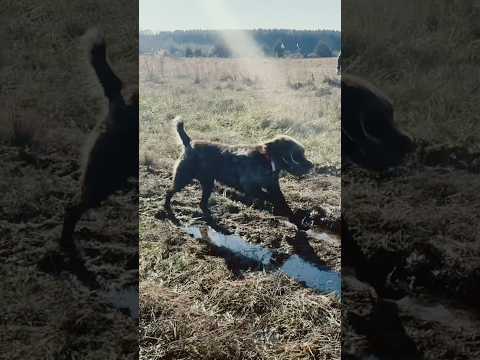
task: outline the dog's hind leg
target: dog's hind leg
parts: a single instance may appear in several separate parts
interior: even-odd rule
[[[68,262],[61,266],[68,266],[65,268],[72,272],[85,284],[91,288],[98,288],[99,286],[95,274],[88,270],[83,259],[81,257],[73,237],[75,226],[82,216],[90,207],[87,202],[76,199],[65,210],[64,222],[60,242],[61,249],[68,257]]]
[[[167,190],[164,203],[164,210],[169,214],[173,214],[171,207],[171,200],[175,193],[179,192],[193,180],[193,177],[189,169],[188,163],[184,160],[177,165],[175,172],[172,186]]]
[[[283,194],[281,191],[279,184],[272,184],[268,189],[269,201],[273,204],[274,210],[274,215],[285,216],[292,219],[293,213],[285,199]]]
[[[208,201],[213,190],[214,186],[214,179],[212,178],[204,178],[206,179],[201,179],[200,182],[202,189],[202,195],[200,203],[200,207],[203,213],[207,218],[211,217],[210,211],[208,207]]]
[[[76,199],[66,207],[65,211],[64,220],[60,242],[61,249],[65,251],[69,254],[76,254],[76,249],[75,244],[73,238],[73,234],[77,223],[88,208],[87,204],[83,201],[79,199]]]
[[[171,189],[167,190],[164,202],[164,210],[170,213],[172,212],[171,205],[171,200],[173,196],[177,191],[176,187],[172,187]]]

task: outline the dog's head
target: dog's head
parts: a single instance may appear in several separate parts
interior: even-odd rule
[[[305,157],[305,150],[302,144],[290,137],[285,135],[280,135],[265,143],[266,150],[275,162],[278,168],[286,171],[296,176],[303,176],[310,172],[315,165]]]
[[[372,169],[381,169],[392,166],[398,166],[411,151],[415,150],[415,145],[411,137],[397,127],[394,121],[394,109],[392,100],[372,85],[358,78],[345,76],[342,80],[342,156],[347,158],[360,165]]]

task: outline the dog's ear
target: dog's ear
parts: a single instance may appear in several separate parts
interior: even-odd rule
[[[283,135],[281,136],[276,136],[271,140],[265,143],[265,148],[266,146],[267,151],[272,157],[276,157],[278,159],[288,156],[289,157],[293,152],[298,150],[302,151],[303,147],[297,142],[293,139],[287,136]]]
[[[286,154],[288,149],[287,150],[288,146],[286,146],[285,141],[282,137],[277,136],[270,140],[266,142],[265,141],[264,147],[265,151],[273,158],[277,160],[281,160],[279,159]]]
[[[307,160],[304,153],[305,151],[303,145],[287,135],[282,135],[276,137],[270,141],[266,142],[265,145],[271,157],[275,160],[279,167],[295,175],[303,175],[313,167],[313,163]]]

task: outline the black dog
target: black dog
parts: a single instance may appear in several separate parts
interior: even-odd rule
[[[304,147],[291,137],[283,135],[277,136],[271,140],[255,146],[233,146],[205,141],[192,141],[183,128],[183,122],[177,119],[176,126],[178,134],[184,146],[184,152],[174,168],[174,179],[172,187],[167,191],[165,202],[165,210],[172,215],[170,202],[173,195],[181,190],[195,179],[200,182],[202,189],[202,195],[200,206],[205,216],[209,217],[208,200],[213,190],[215,181],[235,189],[249,196],[272,203],[276,215],[285,216],[298,227],[304,229],[301,219],[297,219],[288,205],[281,191],[279,183],[279,174],[282,169],[296,176],[304,176],[313,169],[313,164],[305,158]]]
[[[351,75],[343,74],[341,81],[341,106],[342,110],[341,117],[342,127],[341,131],[342,151],[343,162],[349,160],[361,166],[371,169],[379,170],[392,166],[396,166],[400,164],[408,153],[414,150],[415,146],[410,136],[397,128],[394,122],[394,113],[393,102],[381,91],[365,80]]]
[[[106,46],[104,38],[100,31],[92,30],[90,35],[93,41],[89,51],[90,62],[104,90],[104,94],[108,101],[109,109],[107,117],[100,122],[91,136],[89,151],[82,173],[80,191],[66,209],[61,238],[61,245],[63,249],[73,253],[74,249],[73,235],[76,224],[84,212],[92,208],[98,207],[103,200],[116,191],[125,187],[128,178],[134,178],[138,180],[139,168],[138,154],[139,150],[139,108],[138,87],[127,102],[122,95],[123,84],[112,70],[106,59]]]
[[[400,165],[409,153],[415,150],[415,143],[409,135],[397,128],[394,122],[394,109],[392,101],[382,91],[363,79],[349,75],[342,75],[341,85],[342,127],[342,164],[348,160],[365,169],[378,171]],[[405,258],[393,255],[374,266],[356,240],[356,234],[349,228],[346,214],[342,213],[341,225],[342,231],[341,249],[342,267],[342,278],[348,278],[348,273],[352,270],[358,280],[369,283],[380,296],[373,304],[372,314],[366,321],[356,315],[355,309],[350,309],[348,299],[344,308],[344,324],[366,335],[371,346],[387,354],[393,354],[397,356],[392,358],[418,359],[422,357],[414,342],[407,334],[399,318],[397,304],[384,298],[385,294],[384,284],[388,276]],[[347,332],[344,342],[347,347],[356,340]],[[342,193],[342,200],[345,204],[344,196],[351,196],[347,191]],[[350,305],[356,302],[350,300]]]

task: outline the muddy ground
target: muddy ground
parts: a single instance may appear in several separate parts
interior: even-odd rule
[[[178,114],[184,118],[186,131],[193,137],[232,143],[255,143],[279,133],[287,133],[305,143],[307,155],[316,165],[316,172],[300,180],[287,175],[280,180],[282,189],[293,210],[311,213],[318,234],[328,231],[333,234],[327,241],[310,233],[300,232],[283,218],[273,216],[269,206],[260,206],[218,184],[210,199],[210,207],[215,221],[212,225],[221,233],[238,235],[248,244],[274,251],[279,262],[295,254],[316,267],[340,272],[340,241],[338,236],[340,219],[339,132],[339,88],[324,81],[327,77],[335,80],[335,63],[333,59],[318,61],[277,61],[269,65],[286,78],[265,79],[254,61],[245,68],[234,60],[204,59],[176,60],[147,57],[141,59],[141,103],[140,254],[141,358],[230,359],[340,359],[340,300],[334,293],[323,294],[272,268],[250,261],[223,247],[213,246],[208,238],[195,238],[186,233],[186,226],[207,227],[198,205],[202,194],[198,184],[193,184],[174,196],[172,206],[180,225],[173,223],[162,210],[165,193],[172,180],[172,167],[181,150],[170,120]],[[153,71],[159,61],[164,61],[163,74]]]
[[[339,349],[339,328],[340,304],[335,295],[325,296],[303,286],[284,275],[266,272],[259,265],[243,266],[232,253],[220,252],[209,244],[190,237],[182,228],[186,226],[204,225],[198,205],[201,192],[198,186],[192,186],[176,196],[172,205],[181,226],[164,219],[161,209],[165,192],[171,181],[171,170],[149,170],[141,168],[142,195],[140,199],[141,227],[140,269],[141,277],[141,309],[142,357],[177,357],[195,358],[194,348],[205,358],[217,359],[226,356],[239,359],[260,357],[289,359],[310,357],[310,353],[338,359]],[[274,217],[268,209],[257,209],[225,196],[219,188],[212,202],[212,213],[222,231],[240,235],[247,242],[277,251],[287,256],[295,253],[310,262],[336,271],[340,270],[340,241],[326,242],[299,232],[284,219]],[[299,182],[290,180],[283,187],[288,200],[294,208],[314,209],[324,213],[318,198],[302,196]],[[316,191],[317,197],[330,195],[330,202],[338,201],[340,178],[330,176],[313,176],[305,182],[324,191]],[[290,318],[292,313],[301,312],[296,319]],[[202,328],[204,322],[210,323],[209,330]],[[165,323],[179,324],[181,332],[174,325],[169,326]],[[325,229],[319,225],[316,229],[319,233]],[[215,338],[225,330],[225,337]],[[183,307],[177,307],[176,302],[181,302]],[[192,320],[199,316],[199,323]]]
[[[365,257],[357,272],[357,276],[375,285],[375,289],[347,275],[343,284],[344,317],[346,352],[361,359],[361,354],[376,353],[381,358],[404,359],[417,358],[409,349],[417,348],[428,359],[474,359],[480,355],[480,319],[477,299],[480,293],[480,247],[479,236],[480,204],[477,161],[479,155],[451,146],[428,146],[423,143],[412,158],[402,167],[390,172],[374,173],[355,168],[344,172],[342,178],[342,199],[351,231]]]
[[[0,226],[2,233],[2,302],[4,310],[1,351],[6,358],[14,359],[21,358],[42,359],[50,357],[67,358],[75,357],[96,359],[105,358],[136,358],[138,341],[136,337],[137,325],[128,310],[133,298],[123,295],[109,294],[109,289],[126,289],[137,286],[138,272],[136,259],[138,217],[136,213],[136,194],[132,192],[112,198],[99,210],[90,212],[79,222],[75,235],[75,240],[83,250],[83,256],[89,270],[96,274],[105,291],[92,291],[68,271],[63,271],[61,264],[63,258],[57,243],[60,235],[64,204],[73,196],[78,186],[78,173],[75,161],[62,160],[57,156],[42,156],[37,163],[25,159],[16,147],[0,146],[0,156],[4,164],[1,185],[3,194],[1,207],[2,211]],[[133,307],[139,302],[133,300]]]

